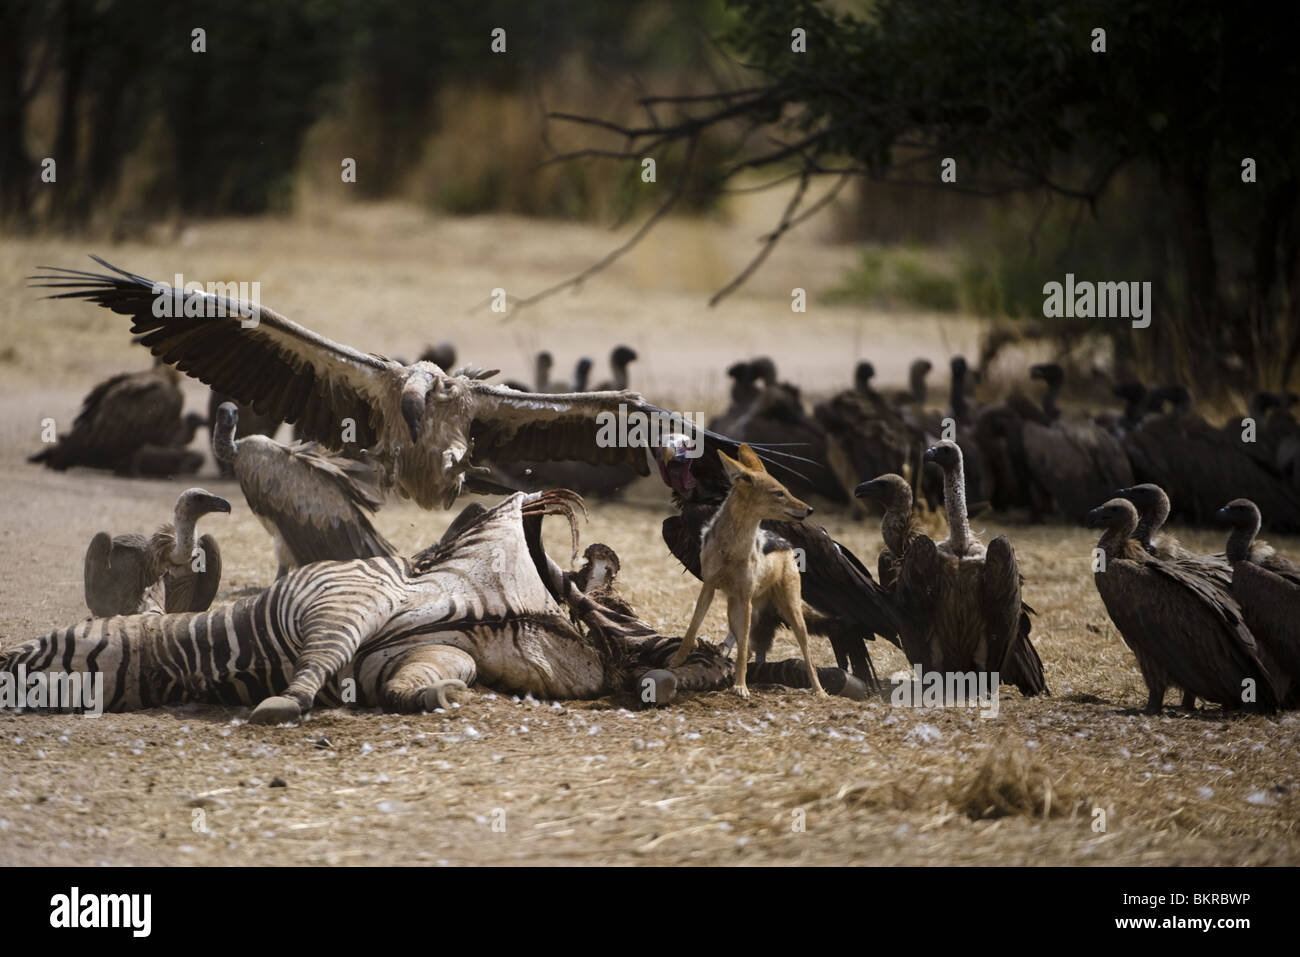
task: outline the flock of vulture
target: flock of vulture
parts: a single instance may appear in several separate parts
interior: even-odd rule
[[[1062,412],[1065,372],[1054,363],[1032,366],[1028,379],[1042,384],[1038,402],[1019,391],[980,406],[974,399],[974,371],[954,357],[945,409],[929,407],[928,360],[913,362],[905,392],[878,392],[871,363],[858,363],[850,386],[808,410],[797,387],[779,379],[771,358],[733,364],[730,405],[704,429],[689,427],[651,444],[614,446],[596,440],[598,416],[616,413],[669,416],[628,388],[635,351],[620,345],[611,356],[611,379],[589,388],[593,362],[581,358],[570,383],[555,382],[550,352],[537,356],[535,383],[491,383],[495,370],[457,365],[454,347],[442,342],[413,363],[363,353],[321,337],[270,310],[195,291],[200,307],[176,319],[154,315],[155,283],[98,260],[107,274],[47,267],[36,280],[56,297],[88,300],[131,318],[133,335],[157,358],[152,369],[115,376],[91,390],[71,430],[30,460],[57,469],[86,465],[128,475],[174,476],[196,473],[204,458],[189,447],[199,427],[207,426],[217,467],[237,479],[248,506],[272,535],[280,576],[303,564],[395,554],[368,518],[393,493],[426,508],[449,508],[461,494],[566,487],[588,496],[614,497],[638,477],[656,473],[671,490],[676,511],[663,522],[663,541],[685,567],[700,578],[701,538],[731,490],[715,449],[733,453],[746,442],[790,491],[880,515],[883,544],[875,574],[822,528],[798,521],[767,521],[759,548],[793,548],[802,556],[802,594],[808,631],[827,637],[841,667],[873,685],[877,679],[865,644],[878,637],[895,644],[926,672],[995,672],[1026,695],[1048,693],[1014,550],[1005,535],[982,544],[969,525],[971,509],[1024,510],[1034,522],[1051,517],[1102,529],[1093,562],[1097,590],[1149,686],[1148,712],[1159,712],[1168,688],[1181,689],[1184,708],[1200,699],[1230,709],[1273,711],[1300,703],[1300,568],[1256,539],[1261,528],[1300,530],[1300,428],[1291,412],[1296,396],[1256,393],[1245,416],[1215,427],[1197,413],[1186,387],[1115,384],[1116,408],[1088,416]],[[84,557],[86,601],[93,616],[205,610],[219,590],[221,554],[210,534],[196,539],[199,518],[231,505],[200,488],[181,494],[172,521],[152,536],[98,534]],[[1171,517],[1230,528],[1224,553],[1195,555],[1162,530]],[[749,642],[761,664],[783,619],[761,596],[755,603]],[[207,416],[182,413],[181,372],[213,388]],[[923,506],[945,513],[949,536],[937,542],[920,531],[916,515]],[[282,422],[294,423],[294,442],[274,438]]]

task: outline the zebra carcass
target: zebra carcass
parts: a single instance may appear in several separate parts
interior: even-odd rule
[[[310,564],[293,571],[259,594],[197,614],[149,614],[89,620],[0,652],[0,672],[28,674],[56,666],[68,672],[103,674],[102,710],[121,711],[192,701],[256,705],[251,719],[262,724],[296,720],[312,708],[351,704],[408,713],[449,705],[448,695],[477,682],[504,692],[558,699],[634,694],[640,701],[666,704],[680,690],[717,690],[731,685],[732,661],[705,642],[680,669],[665,669],[680,640],[661,636],[618,603],[602,601],[601,591],[586,592],[544,552],[540,527],[546,514],[566,517],[577,549],[576,513],[583,501],[571,491],[514,494],[491,510],[473,504],[458,516],[440,541],[411,558],[387,557]]]

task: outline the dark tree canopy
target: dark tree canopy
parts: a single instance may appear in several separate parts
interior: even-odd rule
[[[710,96],[649,98],[665,115],[643,125],[595,124],[619,138],[617,147],[584,152],[631,158],[694,140],[717,125],[735,125],[748,144],[727,172],[755,168],[790,173],[805,187],[811,177],[839,174],[989,195],[1029,189],[1066,197],[1092,210],[1120,175],[1140,176],[1153,187],[1128,198],[1127,214],[1171,252],[1162,275],[1099,277],[1114,280],[1152,280],[1157,291],[1156,320],[1148,330],[1113,329],[1119,349],[1162,375],[1207,379],[1243,365],[1245,377],[1280,384],[1293,370],[1300,347],[1300,256],[1297,245],[1300,157],[1300,69],[1293,30],[1257,11],[1205,0],[1008,0],[987,4],[956,0],[887,0],[861,5],[794,0],[731,0],[735,23],[723,42],[752,72],[753,81]],[[772,240],[810,211],[808,190],[800,188]],[[956,159],[957,182],[940,183],[940,159]],[[1258,182],[1242,182],[1245,158],[1255,160]],[[792,50],[795,29],[805,31],[806,53]],[[1096,29],[1105,30],[1105,52],[1094,51]]]

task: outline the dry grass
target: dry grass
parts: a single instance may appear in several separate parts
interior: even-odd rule
[[[248,727],[246,709],[182,708],[96,718],[0,714],[0,863],[473,863],[1294,864],[1300,861],[1300,716],[1226,718],[1219,710],[1146,717],[1142,680],[1096,598],[1088,562],[1094,538],[1083,529],[1008,525],[986,519],[974,523],[984,537],[1007,531],[1016,545],[1052,697],[1026,701],[1007,688],[996,719],[971,710],[894,708],[885,697],[860,703],[763,688],[747,703],[725,694],[693,697],[663,711],[629,713],[604,702],[524,702],[478,690],[450,715],[398,716],[352,711],[319,712],[297,729]],[[716,394],[728,358],[767,351],[813,394],[844,378],[858,355],[868,355],[897,383],[915,353],[938,360],[973,344],[978,325],[825,308],[789,324],[788,287],[833,282],[837,250],[803,240],[777,254],[762,286],[713,314],[701,305],[712,278],[673,276],[653,286],[656,252],[510,325],[465,310],[504,276],[531,292],[608,247],[603,231],[508,220],[432,221],[402,208],[359,209],[310,220],[206,224],[175,246],[0,241],[5,392],[0,398],[0,643],[22,640],[81,617],[81,554],[94,531],[148,529],[168,513],[181,484],[41,471],[23,462],[47,413],[65,421],[98,376],[144,364],[116,318],[86,306],[36,303],[19,281],[37,262],[78,265],[87,246],[144,273],[261,278],[265,301],[346,342],[405,355],[442,336],[520,376],[533,343],[545,341],[563,360],[628,339],[642,352],[637,381],[650,395],[691,404]],[[648,621],[670,634],[684,629],[698,586],[668,555],[657,535],[668,497],[649,481],[622,503],[594,506],[583,540],[609,542],[622,556],[627,594]],[[198,483],[233,499],[235,514],[212,521],[225,563],[224,598],[267,584],[275,572],[268,539],[231,484],[205,472]],[[393,503],[376,522],[398,546],[411,551],[439,536],[450,517]],[[872,565],[879,546],[878,527],[819,509],[827,528]],[[732,227],[673,226],[725,264],[744,258]],[[882,674],[907,667],[895,649],[872,649]],[[1222,548],[1218,534],[1179,530],[1189,547]],[[724,628],[720,605],[706,621],[705,636],[716,639]],[[555,527],[552,554],[567,555],[567,538]],[[1300,541],[1282,538],[1277,547],[1300,555]],[[797,654],[787,635],[777,652]]]

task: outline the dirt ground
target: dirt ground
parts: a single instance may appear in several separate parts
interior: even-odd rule
[[[984,519],[974,523],[984,537],[1007,531],[1016,546],[1052,697],[1026,701],[1004,688],[1000,715],[815,699],[805,691],[760,689],[747,703],[726,694],[697,696],[660,711],[631,713],[602,702],[523,701],[477,689],[449,714],[401,716],[322,710],[296,728],[250,727],[247,709],[191,707],[95,717],[0,714],[0,864],[804,863],[809,864],[1294,864],[1300,862],[1300,716],[1224,718],[1218,710],[1144,717],[1145,686],[1094,592],[1089,563],[1094,537],[1084,529],[1015,525]],[[409,357],[439,338],[453,339],[464,357],[524,378],[536,348],[551,348],[563,373],[584,353],[603,359],[622,340],[638,348],[634,387],[683,411],[716,408],[730,361],[762,351],[813,397],[848,384],[854,359],[871,357],[884,383],[901,383],[910,359],[973,351],[980,328],[974,320],[821,306],[816,299],[853,260],[853,252],[803,233],[779,249],[757,283],[713,311],[704,302],[751,254],[760,210],[744,210],[729,222],[670,222],[626,263],[507,322],[476,306],[497,286],[521,297],[576,272],[618,241],[604,229],[498,218],[440,220],[400,206],[315,211],[297,220],[235,221],[159,230],[149,243],[0,239],[0,564],[0,646],[25,640],[84,616],[80,562],[94,532],[148,530],[167,519],[178,491],[194,483],[231,499],[234,514],[204,520],[222,545],[224,599],[267,585],[276,571],[270,541],[233,484],[207,468],[194,482],[127,480],[82,470],[55,475],[23,461],[38,445],[41,418],[69,425],[84,392],[108,373],[147,366],[147,355],[129,342],[124,319],[87,305],[43,302],[22,281],[36,264],[85,266],[88,251],[154,278],[260,280],[263,302],[325,334],[368,350]],[[684,630],[698,587],[661,545],[658,526],[670,508],[666,491],[648,479],[619,504],[593,505],[583,542],[606,541],[622,556],[624,590],[647,621],[673,635]],[[437,538],[452,516],[393,502],[376,521],[395,544],[411,551]],[[822,509],[816,517],[873,567],[879,527]],[[902,655],[887,645],[872,652],[883,676],[906,667]],[[1221,535],[1178,529],[1187,545],[1217,551]],[[808,315],[790,314],[791,288],[810,290]],[[706,638],[726,633],[719,602],[706,623]],[[205,408],[206,390],[191,383],[191,406]],[[1285,553],[1300,555],[1300,540],[1273,539]],[[556,528],[553,555],[567,554]],[[777,651],[796,654],[788,634]]]

